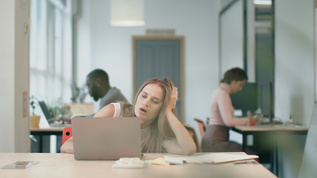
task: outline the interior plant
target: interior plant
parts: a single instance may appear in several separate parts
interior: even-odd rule
[[[30,128],[39,128],[40,117],[41,117],[40,115],[36,115],[35,113],[36,105],[37,98],[32,95],[30,98],[30,106],[32,109],[32,115],[29,116],[30,118],[29,124]]]
[[[74,84],[71,86],[72,90],[72,94],[71,101],[74,102],[78,102],[83,103],[86,96],[87,95],[87,91],[84,89],[86,89],[86,85],[84,84],[80,87],[79,87],[75,84]]]
[[[35,115],[35,111],[36,107],[35,101],[38,100],[32,95],[30,98],[30,105],[32,109],[32,115]]]
[[[72,115],[72,114],[70,110],[70,106],[66,104],[62,101],[62,98],[58,98],[57,100],[53,100],[53,101],[48,103],[48,106],[47,106],[52,117],[55,118],[60,117],[58,116]]]
[[[80,88],[75,84],[76,83],[72,84],[71,88],[72,90],[72,94],[71,101],[73,102],[77,102],[78,96],[79,98]]]

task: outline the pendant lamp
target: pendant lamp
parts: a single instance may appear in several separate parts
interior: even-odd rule
[[[111,15],[111,25],[114,26],[141,26],[145,25],[143,14],[144,9],[143,8],[144,1],[142,0],[111,0],[111,9],[110,7]]]

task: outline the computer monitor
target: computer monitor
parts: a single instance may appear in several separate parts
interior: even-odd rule
[[[258,95],[258,87],[257,83],[245,83],[242,90],[239,92],[235,94],[231,94],[230,96],[235,108],[235,109],[239,109],[242,110],[243,114],[243,116],[246,116],[248,111],[254,111],[257,109],[258,105],[258,99],[257,101]]]
[[[260,86],[260,105],[261,111],[263,116],[266,117],[270,118],[271,123],[272,122],[274,117],[273,106],[273,87],[271,82],[267,82],[269,83],[262,83]]]

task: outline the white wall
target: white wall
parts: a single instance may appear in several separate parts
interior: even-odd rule
[[[14,67],[14,47],[13,49],[14,41],[11,39],[14,35],[14,11],[11,9],[14,9],[14,2],[5,2],[5,0],[0,0],[0,22],[4,23],[3,26],[7,28],[1,29],[0,38],[1,39],[0,44],[0,64],[1,62],[0,69],[1,73],[0,78],[3,86],[9,86],[7,87],[0,87],[0,93],[1,97],[0,104],[0,108],[2,115],[0,119],[0,123],[1,127],[0,132],[0,137],[1,143],[7,143],[0,145],[0,152],[13,152],[14,148],[14,130],[12,130],[14,122],[14,118],[12,113],[14,112],[14,100],[13,102],[14,94],[14,90],[12,90],[14,85],[14,79],[13,81],[14,71],[12,70]],[[7,135],[12,135],[8,138]]]
[[[314,4],[313,0],[298,1],[296,0],[276,0],[275,21],[275,100],[275,116],[285,121],[287,121],[291,113],[293,116],[294,122],[305,125],[309,125],[312,113],[314,101]]]
[[[221,61],[219,74],[221,79],[223,74],[228,70],[234,67],[244,68],[244,30],[244,26],[243,19],[244,21],[243,6],[244,4],[242,0],[236,2],[226,11],[221,15],[220,22],[221,25],[219,29],[221,30],[220,34],[221,34],[220,48],[221,48],[219,56]]]
[[[119,88],[131,103],[132,101],[132,35],[145,35],[146,29],[175,29],[176,35],[185,36],[185,121],[196,128],[197,132],[199,131],[197,125],[193,120],[194,116],[205,120],[209,113],[211,92],[217,87],[218,83],[218,19],[219,1],[201,0],[197,1],[189,0],[145,0],[144,13],[146,25],[142,27],[112,27],[110,24],[110,0],[95,0],[93,1],[82,1],[85,5],[86,11],[90,15],[82,18],[87,18],[87,24],[90,24],[90,29],[82,30],[82,35],[90,35],[90,41],[86,42],[77,53],[86,52],[90,52],[85,48],[90,46],[90,51],[91,67],[88,71],[95,68],[102,68],[108,72],[110,79],[110,84]],[[86,65],[79,64],[81,67]]]
[[[303,124],[307,126],[310,124],[314,102],[314,16],[314,0],[307,0],[303,1],[293,0],[276,0],[275,19],[275,116],[285,121],[287,121],[291,113],[295,123]],[[279,153],[279,177],[289,177],[287,178],[297,177],[301,162],[304,144],[305,140],[305,136],[288,136],[281,139],[281,135],[278,143]]]
[[[0,93],[0,111],[1,115],[0,120],[0,152],[29,152],[30,148],[29,139],[29,121],[28,117],[29,105],[28,101],[29,83],[29,35],[28,30],[25,29],[25,25],[28,25],[29,19],[29,0],[24,0],[14,1],[0,0],[0,21],[2,25],[0,36],[0,78],[1,82]]]
[[[78,61],[77,66],[77,83],[79,87],[86,82],[85,81],[87,75],[91,70],[91,62],[92,64],[91,55],[91,47],[90,49],[91,44],[90,35],[91,37],[90,28],[90,1],[85,0],[83,1],[73,1],[73,18],[74,16],[73,24],[74,24],[73,28],[75,38],[74,39],[74,58]]]

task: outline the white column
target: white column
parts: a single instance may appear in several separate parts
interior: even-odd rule
[[[0,79],[1,83],[0,92],[0,144],[0,152],[30,152],[29,133],[29,77],[29,0],[0,0],[0,20],[1,24],[0,37]]]

